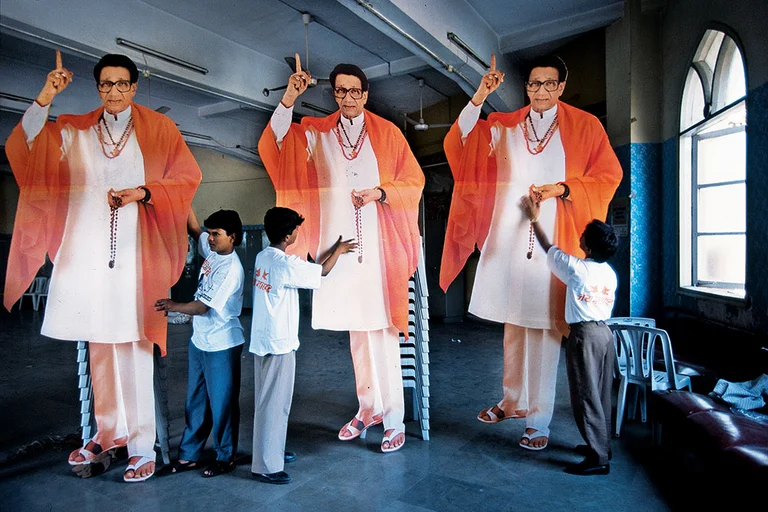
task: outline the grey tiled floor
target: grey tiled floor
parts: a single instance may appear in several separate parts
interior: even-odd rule
[[[431,441],[422,441],[415,422],[407,422],[407,443],[401,451],[385,455],[380,453],[381,427],[372,430],[365,441],[339,442],[336,431],[356,412],[353,373],[346,334],[313,330],[304,322],[298,355],[296,387],[288,434],[288,449],[298,453],[298,461],[285,467],[295,480],[287,486],[272,486],[251,480],[249,463],[242,463],[234,473],[206,480],[194,472],[153,478],[142,484],[122,483],[123,461],[101,477],[84,480],[73,477],[65,459],[72,446],[46,442],[47,436],[65,436],[76,431],[78,420],[75,344],[42,338],[39,334],[42,313],[26,310],[0,313],[0,510],[32,512],[54,510],[152,511],[329,510],[370,511],[561,510],[639,511],[672,509],[679,499],[655,468],[660,464],[651,447],[649,424],[627,422],[620,440],[614,440],[611,474],[603,477],[574,477],[561,472],[564,464],[580,460],[571,448],[582,442],[571,417],[563,357],[560,362],[556,407],[549,448],[540,452],[525,451],[516,445],[525,425],[518,419],[496,425],[485,425],[474,419],[478,411],[500,399],[502,366],[501,328],[469,321],[459,324],[431,324]],[[183,429],[187,343],[192,327],[169,325],[168,379],[173,456]],[[244,352],[241,400],[242,414],[239,454],[243,460],[250,454],[253,411],[253,380],[251,355]],[[41,440],[44,447],[22,458],[15,455],[19,448]],[[243,325],[250,327],[250,316],[242,316]]]

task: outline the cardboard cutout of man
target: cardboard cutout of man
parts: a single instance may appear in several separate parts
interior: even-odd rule
[[[495,423],[512,418],[526,418],[526,429],[519,444],[525,449],[540,450],[547,446],[553,409],[556,377],[562,335],[568,333],[564,318],[564,285],[550,274],[544,255],[533,251],[534,238],[530,223],[517,206],[521,196],[529,195],[541,204],[539,225],[564,252],[583,258],[578,239],[586,224],[594,218],[605,219],[609,203],[622,177],[622,170],[601,124],[594,116],[559,101],[566,83],[567,71],[564,62],[554,55],[536,59],[529,67],[525,89],[532,104],[511,113],[493,113],[486,121],[478,120],[483,102],[502,83],[504,74],[495,68],[495,58],[473,97],[452,127],[443,144],[455,181],[441,268],[440,285],[445,290],[459,273],[476,245],[481,251],[469,311],[479,317],[504,324],[504,372],[502,401],[478,413],[478,420],[485,423]]]
[[[291,252],[302,257],[309,254],[319,262],[342,234],[344,239],[353,238],[357,244],[357,258],[341,258],[333,273],[324,278],[321,288],[313,293],[312,328],[349,331],[359,407],[358,414],[339,431],[339,440],[352,440],[370,426],[383,423],[386,432],[380,448],[385,452],[395,451],[404,445],[404,405],[399,348],[399,332],[408,333],[408,279],[416,270],[420,248],[417,218],[424,177],[400,130],[394,125],[364,109],[368,96],[368,80],[360,68],[350,64],[338,64],[330,76],[339,111],[325,118],[304,117],[299,125],[291,123],[294,102],[307,88],[311,77],[302,68],[297,54],[296,72],[289,78],[288,87],[259,142],[259,152],[277,192],[277,205],[299,211],[307,220]]]
[[[70,455],[69,464],[78,467],[101,461],[115,447],[126,446],[131,460],[123,478],[128,482],[144,481],[154,473],[155,414],[153,380],[153,343],[165,352],[167,322],[162,312],[153,311],[154,299],[164,296],[182,272],[187,249],[186,218],[202,174],[172,119],[132,102],[137,87],[138,69],[126,55],[105,55],[94,68],[94,78],[103,106],[85,115],[62,115],[54,122],[47,122],[51,102],[73,79],[56,51],[56,68],[48,74],[46,84],[6,142],[6,151],[20,191],[7,271],[4,304],[9,310],[27,288],[48,254],[54,265],[42,329],[44,336],[65,340],[87,340],[89,344],[97,434],[88,444]]]

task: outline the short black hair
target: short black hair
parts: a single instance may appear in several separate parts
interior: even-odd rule
[[[234,246],[238,246],[242,243],[243,234],[242,223],[238,213],[233,210],[219,210],[210,215],[204,222],[204,226],[209,229],[222,229],[229,235],[235,235]]]
[[[338,75],[350,75],[359,78],[361,82],[361,88],[364,93],[369,90],[369,83],[367,77],[361,68],[353,64],[349,64],[341,63],[336,66],[331,73],[329,79],[332,87],[336,88],[335,81]]]
[[[127,56],[122,54],[108,54],[103,56],[95,66],[93,72],[95,80],[98,83],[100,79],[101,72],[104,67],[121,67],[126,69],[129,71],[131,84],[137,83],[139,75],[136,64]]]
[[[530,74],[534,68],[544,68],[549,67],[557,69],[558,73],[558,80],[561,82],[566,81],[568,76],[568,71],[565,62],[558,56],[554,54],[547,54],[549,55],[540,56],[535,58],[528,63],[525,78],[526,82],[530,78]]]
[[[279,244],[286,236],[291,234],[295,229],[303,223],[305,219],[297,212],[291,209],[283,207],[273,207],[266,212],[264,219],[264,229],[271,244]]]
[[[583,232],[584,242],[590,253],[590,257],[598,263],[602,263],[608,260],[617,251],[619,243],[616,233],[612,226],[596,219],[588,224]]]

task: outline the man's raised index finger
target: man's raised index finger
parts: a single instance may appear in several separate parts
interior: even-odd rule
[[[298,53],[295,53],[296,71],[296,73],[300,73],[302,72],[301,65],[300,57]]]
[[[63,67],[61,54],[59,50],[56,50],[56,69],[60,69]]]
[[[495,54],[492,54],[491,59],[490,69],[491,71],[495,71],[496,69],[496,59]]]

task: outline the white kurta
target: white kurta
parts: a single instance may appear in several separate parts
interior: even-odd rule
[[[533,156],[527,149],[522,124],[511,128],[495,123],[491,128],[491,151],[495,154],[497,165],[496,195],[490,229],[479,259],[469,310],[472,314],[485,319],[529,328],[554,329],[556,320],[550,298],[554,279],[547,265],[546,254],[534,240],[533,259],[527,259],[530,223],[518,205],[521,198],[528,194],[531,183],[538,185],[557,183],[565,180],[565,156],[559,129],[541,153]],[[541,203],[539,224],[551,240],[554,239],[557,201],[550,199]],[[537,135],[541,138],[550,126],[557,111],[556,106],[540,116],[532,111],[532,119]],[[537,144],[531,141],[531,148]]]
[[[62,132],[62,151],[69,164],[71,182],[67,218],[62,241],[54,263],[42,329],[43,335],[59,339],[114,343],[139,341],[137,289],[138,263],[138,204],[132,203],[119,209],[115,269],[108,268],[110,256],[110,209],[107,202],[107,191],[111,188],[118,190],[144,185],[145,177],[143,157],[134,131],[118,158],[110,159],[105,156],[95,128],[77,130],[68,125]],[[106,121],[113,138],[117,140],[126,128],[131,111],[130,107],[115,117],[105,113]],[[35,102],[24,116],[47,118],[47,108],[40,108]],[[42,127],[42,123],[33,123],[40,126],[34,134],[27,131],[28,121],[23,124],[28,140],[33,139]]]
[[[384,298],[383,267],[379,229],[378,209],[375,203],[370,203],[361,209],[363,262],[358,263],[360,248],[353,254],[342,255],[330,273],[322,279],[321,287],[313,292],[312,328],[348,331],[370,331],[388,328],[391,323]],[[363,144],[359,155],[353,160],[346,160],[334,131],[323,134],[310,129],[306,133],[308,144],[308,159],[312,160],[318,175],[320,210],[320,234],[317,255],[322,258],[339,238],[356,240],[355,210],[351,198],[351,191],[373,188],[380,184],[377,160],[368,136]],[[291,117],[284,115],[291,110],[278,105],[271,122],[279,143],[287,132]],[[352,120],[340,117],[350,141],[354,144],[361,131],[365,113]],[[343,132],[342,139],[346,143]]]

